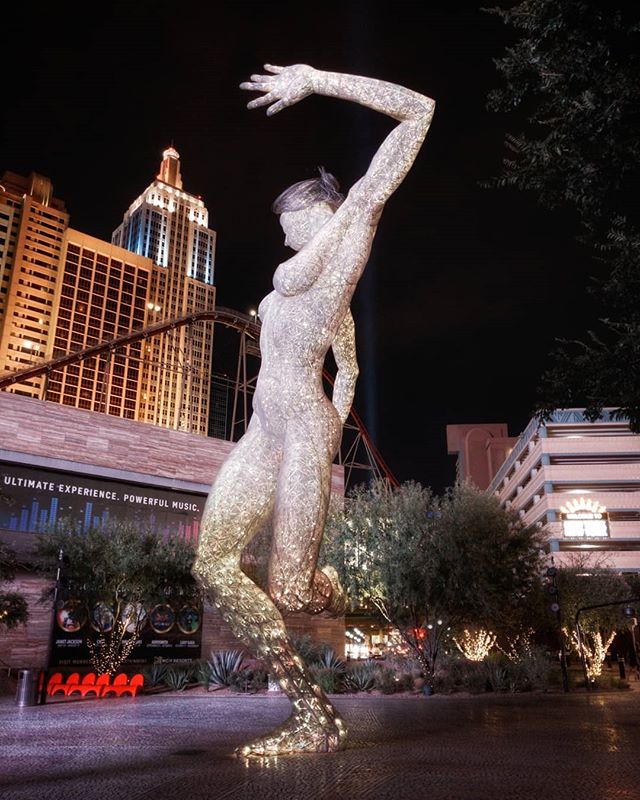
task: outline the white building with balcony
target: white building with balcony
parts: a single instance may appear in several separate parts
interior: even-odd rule
[[[582,409],[565,409],[554,412],[550,420],[542,423],[534,417],[517,439],[506,437],[506,425],[447,425],[448,452],[457,456],[458,478],[471,481],[480,488],[495,494],[505,507],[516,509],[525,523],[543,526],[548,534],[549,550],[558,566],[570,559],[572,553],[600,553],[611,568],[624,572],[640,572],[640,435],[631,432],[627,421],[613,418],[613,409],[605,409],[597,421],[587,422]]]

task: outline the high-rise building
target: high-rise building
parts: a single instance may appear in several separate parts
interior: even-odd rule
[[[53,196],[53,187],[49,179],[33,172],[27,178],[10,172],[5,172],[0,183],[0,372],[12,372],[36,365],[51,356],[53,344],[52,330],[56,293],[60,280],[63,243],[69,217],[62,202]],[[8,391],[42,399],[45,380],[43,375],[10,387]]]
[[[208,212],[201,198],[183,191],[179,154],[172,146],[164,151],[159,174],[127,210],[120,226],[113,232],[112,243],[153,260],[148,306],[150,323],[180,318],[199,311],[215,310],[214,270],[216,233],[208,227]],[[206,434],[208,425],[214,323],[201,321],[148,339],[144,343],[142,387],[138,418],[156,425]]]
[[[62,280],[56,304],[55,336],[53,346],[53,357],[88,348],[145,327],[148,316],[149,284],[153,265],[150,259],[135,254],[93,237],[68,228],[66,232],[62,263]],[[138,342],[51,372],[46,387],[44,399],[79,408],[101,412],[130,419],[139,419],[142,370],[142,343]]]

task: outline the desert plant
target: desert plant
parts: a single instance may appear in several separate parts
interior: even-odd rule
[[[193,674],[193,668],[189,666],[172,665],[167,667],[163,679],[165,684],[171,689],[175,691],[182,691],[192,682]]]
[[[510,662],[502,652],[494,652],[487,655],[482,662],[485,671],[487,682],[487,688],[495,692],[501,692],[509,690],[511,686],[510,676]]]
[[[145,685],[151,687],[157,686],[165,683],[165,677],[168,667],[168,665],[158,662],[146,667],[143,671],[145,679]]]
[[[344,674],[344,670],[339,670],[333,667],[326,667],[318,663],[309,668],[314,679],[325,693],[333,694],[341,692],[342,686],[342,679]]]
[[[486,691],[487,685],[487,678],[486,669],[483,663],[471,661],[457,654],[449,654],[440,664],[436,676],[436,687],[438,691],[449,692],[466,691],[474,694]]]
[[[231,676],[240,670],[244,657],[243,651],[237,650],[226,650],[218,652],[211,652],[211,656],[201,670],[201,678],[205,673],[206,677],[203,681],[207,687],[210,685],[219,686],[232,686]]]
[[[375,688],[375,666],[372,661],[367,660],[346,670],[343,678],[345,687],[348,691],[355,692],[369,692]]]
[[[332,648],[325,646],[321,652],[319,658],[312,666],[334,670],[339,673],[343,673],[346,668],[346,662],[339,657]]]
[[[252,694],[267,688],[268,674],[263,668],[256,667],[254,668],[246,668],[233,671],[229,676],[229,685],[232,690],[239,692]]]
[[[309,634],[305,634],[297,637],[292,637],[292,643],[296,651],[307,667],[320,661],[323,652],[329,645],[315,643]]]

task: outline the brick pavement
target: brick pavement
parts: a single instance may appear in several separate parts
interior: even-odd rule
[[[412,697],[406,696],[334,696],[332,700],[347,722],[351,737],[345,752],[247,761],[231,756],[234,747],[253,735],[268,731],[288,715],[289,703],[283,696],[224,696],[184,693],[62,702],[19,708],[12,697],[0,697],[0,800],[206,800],[325,800],[331,798],[386,800],[640,800],[640,690],[620,692]]]

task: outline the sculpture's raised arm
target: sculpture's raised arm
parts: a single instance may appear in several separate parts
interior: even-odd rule
[[[347,199],[367,206],[373,210],[380,209],[404,178],[414,161],[429,128],[435,107],[435,100],[398,85],[368,77],[317,70],[303,63],[284,67],[265,64],[268,75],[252,75],[250,80],[239,85],[244,89],[264,92],[263,96],[256,98],[248,103],[248,108],[267,106],[267,114],[272,115],[312,94],[317,94],[352,101],[397,119],[399,124],[387,137],[375,155],[364,177],[354,185]]]
[[[332,395],[332,402],[338,413],[342,422],[345,423],[350,412],[359,371],[357,359],[354,321],[350,310],[348,310],[332,345],[332,350],[337,369]]]

